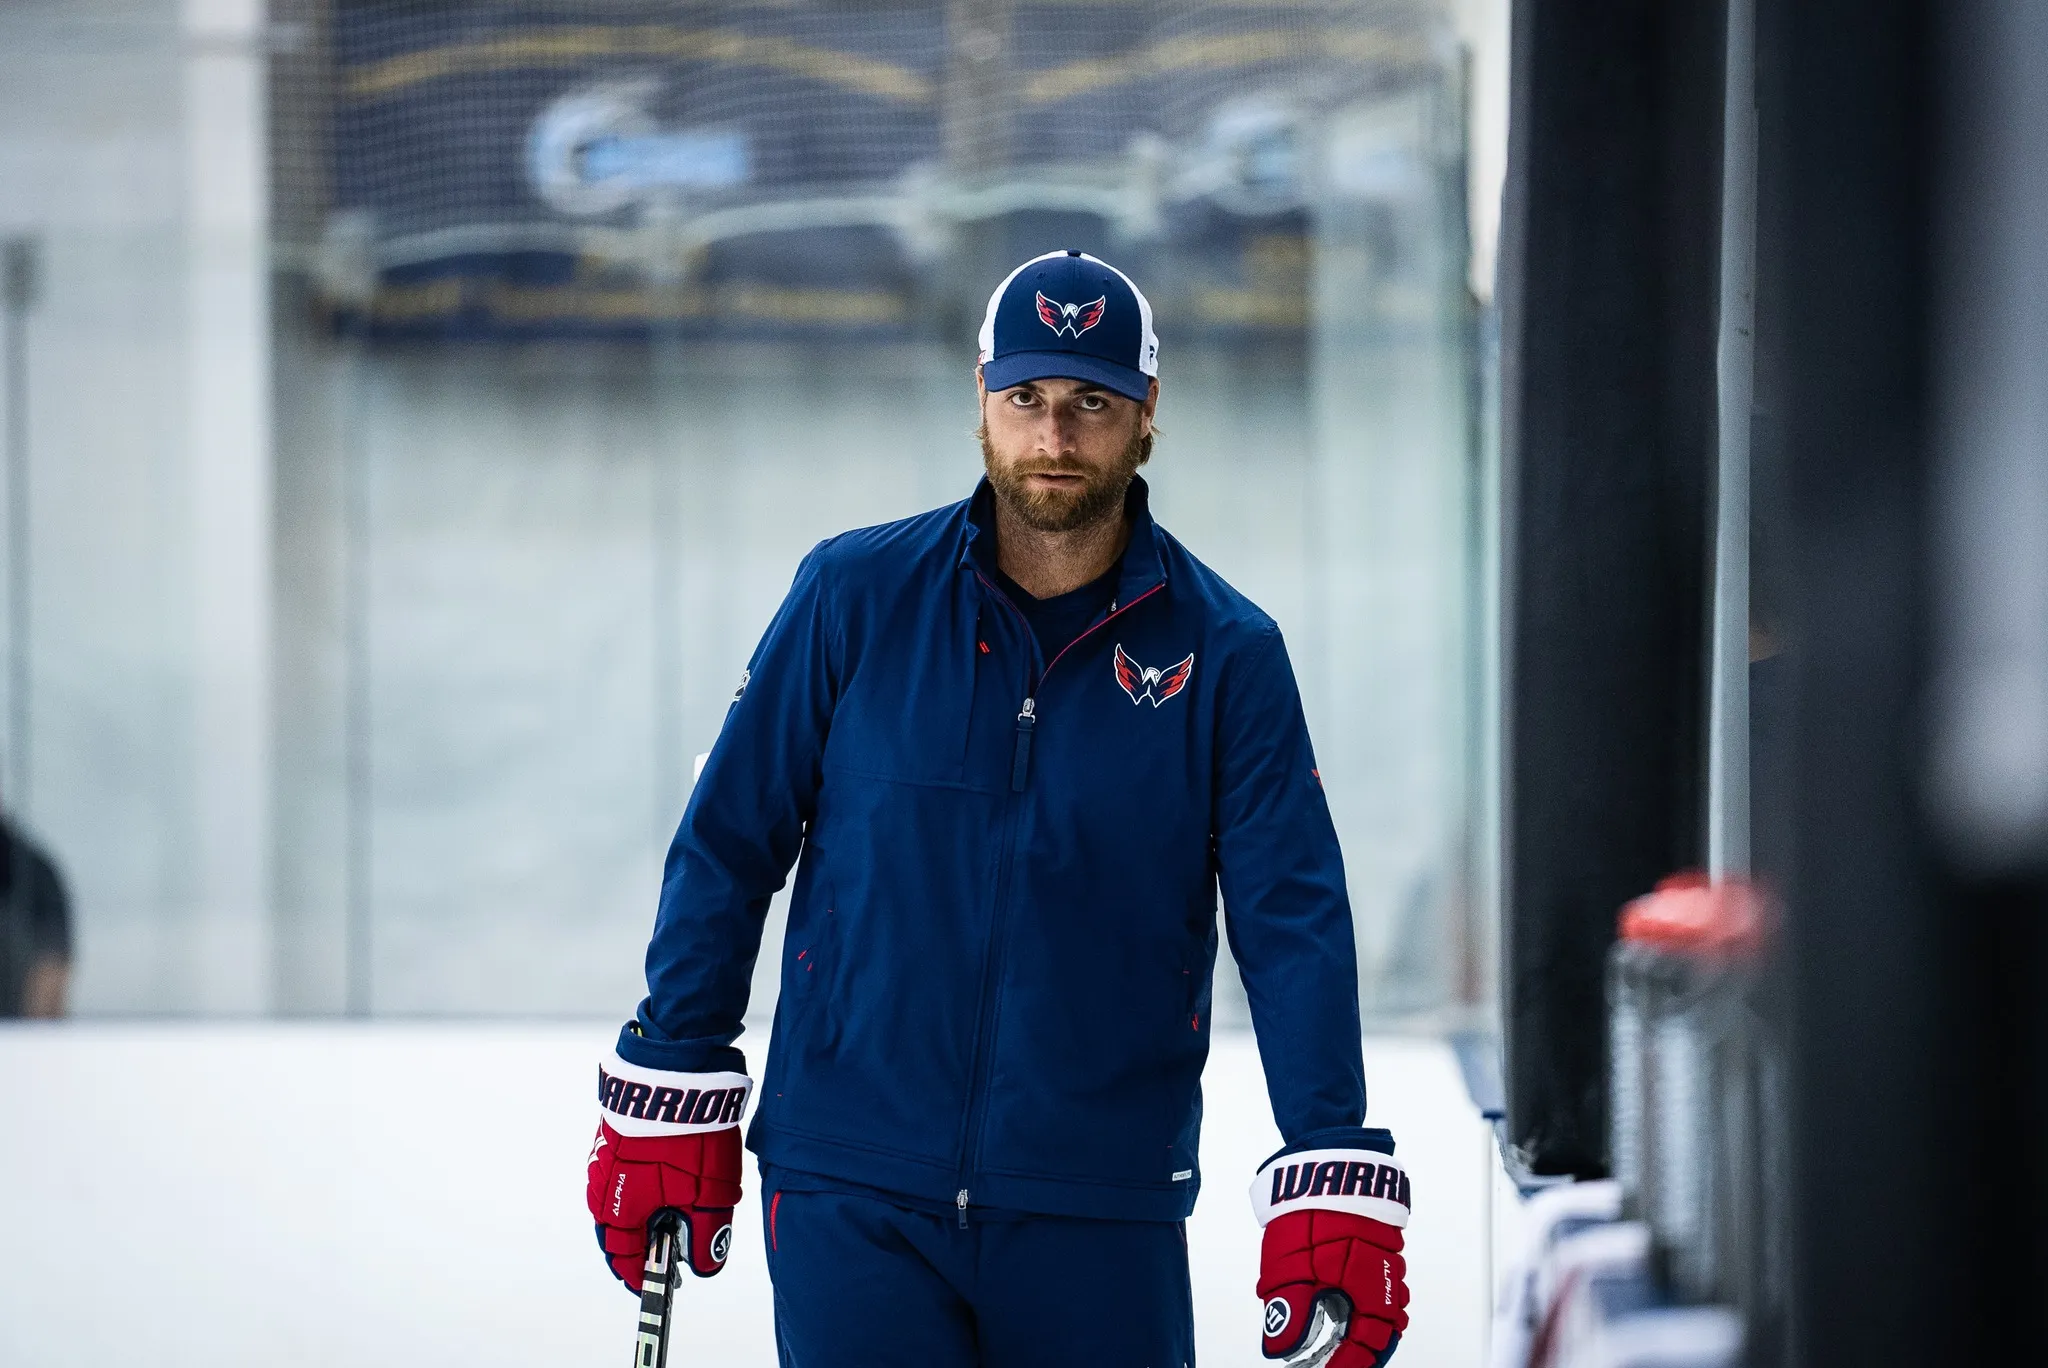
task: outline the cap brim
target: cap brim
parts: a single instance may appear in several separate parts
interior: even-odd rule
[[[1151,377],[1138,370],[1084,354],[1060,351],[1012,353],[981,363],[984,387],[990,391],[1004,390],[1033,380],[1063,378],[1099,385],[1142,403],[1149,395]]]

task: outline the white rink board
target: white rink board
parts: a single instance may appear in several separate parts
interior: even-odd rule
[[[615,1028],[601,1024],[320,1024],[0,1026],[0,1362],[12,1368],[93,1366],[391,1368],[459,1363],[478,1368],[619,1368],[628,1362],[635,1303],[603,1270],[582,1204],[583,1165],[594,1123],[592,1073]],[[1465,1097],[1451,1051],[1432,1040],[1371,1038],[1365,1043],[1373,1122],[1394,1128],[1417,1198],[1409,1242],[1414,1324],[1395,1361],[1402,1368],[1477,1368],[1484,1348],[1486,1134]],[[1205,1368],[1260,1365],[1254,1280],[1258,1238],[1245,1193],[1252,1170],[1277,1144],[1250,1034],[1219,1033],[1205,1082],[1204,1193],[1189,1227],[1200,1359]],[[684,1280],[676,1368],[772,1368],[775,1358],[752,1172],[730,1268],[712,1281]]]

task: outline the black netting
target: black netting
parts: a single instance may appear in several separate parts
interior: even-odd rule
[[[1438,6],[1419,0],[1276,3],[669,3],[446,4],[382,0],[314,8],[291,21],[304,31],[278,90],[278,219],[286,262],[307,269],[336,320],[381,335],[643,333],[900,334],[962,326],[976,306],[964,282],[1049,239],[1150,266],[1161,312],[1187,334],[1298,331],[1302,320],[1304,207],[1313,195],[1325,113],[1443,66]]]

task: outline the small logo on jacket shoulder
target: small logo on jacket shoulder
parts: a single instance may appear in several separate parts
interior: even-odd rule
[[[1135,705],[1149,700],[1155,708],[1184,689],[1191,675],[1195,657],[1192,653],[1179,663],[1165,669],[1143,666],[1128,655],[1119,642],[1115,649],[1113,663],[1116,680]]]

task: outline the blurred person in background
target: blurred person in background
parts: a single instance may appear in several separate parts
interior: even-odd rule
[[[65,1014],[71,965],[72,944],[68,898],[60,875],[50,859],[0,814],[0,1017],[58,1018]]]
[[[599,1073],[600,1127],[587,1165],[587,1199],[609,1267],[639,1288],[653,1220],[679,1217],[682,1258],[702,1277],[724,1266],[741,1182],[740,1121],[753,1087],[738,1037],[769,901],[799,857],[765,1082],[747,1143],[759,1154],[777,1339],[786,1366],[974,1368],[1095,1361],[1166,1368],[1193,1363],[1193,1317],[1184,1221],[1193,1207],[1220,884],[1283,1146],[1254,1177],[1265,1354],[1335,1368],[1376,1368],[1408,1325],[1403,1240],[1411,1193],[1388,1130],[1367,1128],[1353,927],[1340,853],[1279,628],[1153,521],[1139,468],[1151,453],[1158,353],[1149,304],[1127,276],[1093,257],[1067,250],[1025,262],[995,290],[982,323],[977,374],[986,478],[963,503],[827,540],[812,551],[748,665],[669,852],[642,1004]]]

